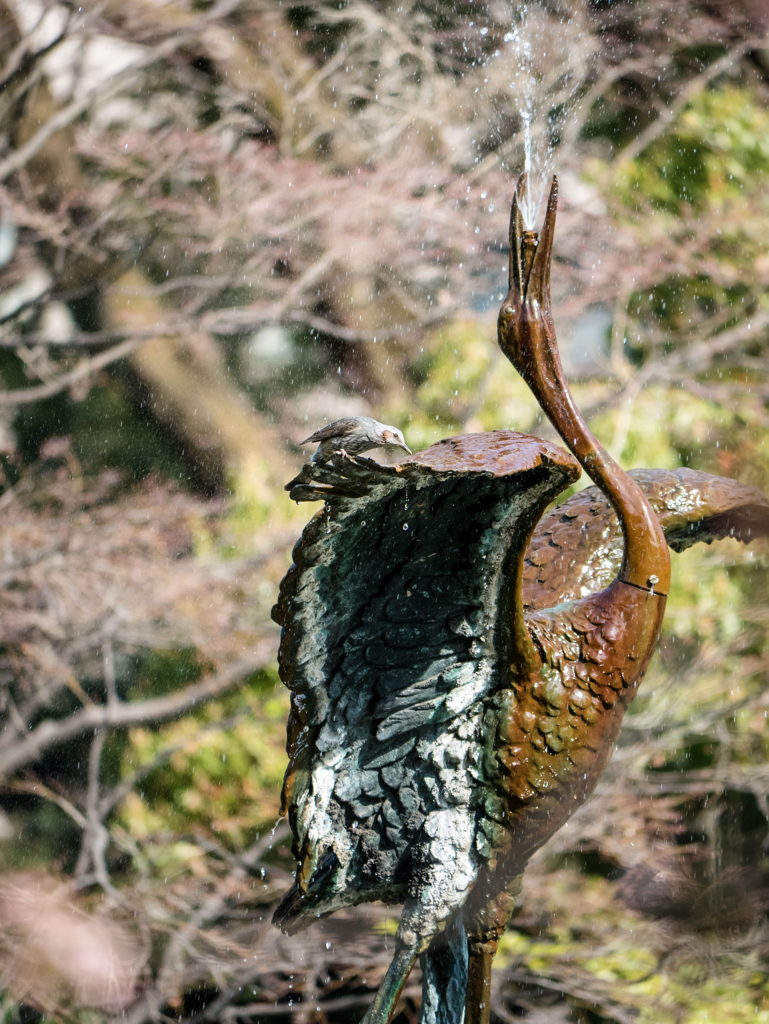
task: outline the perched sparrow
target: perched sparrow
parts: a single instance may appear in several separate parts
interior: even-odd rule
[[[344,457],[361,454],[374,448],[392,446],[401,448],[411,454],[402,434],[397,428],[383,424],[369,417],[348,417],[333,422],[321,428],[301,443],[320,443],[311,460],[314,463],[327,462],[333,454],[340,454]]]

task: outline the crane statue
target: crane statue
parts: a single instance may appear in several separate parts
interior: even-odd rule
[[[572,454],[539,438],[505,431],[448,438],[390,468],[364,458],[331,457],[329,463],[307,465],[288,487],[296,500],[324,500],[324,507],[304,529],[273,615],[283,627],[279,658],[282,679],[292,690],[283,809],[289,816],[298,864],[295,883],[275,911],[274,922],[290,935],[340,908],[374,900],[404,904],[394,956],[363,1024],[388,1024],[416,959],[424,972],[421,1024],[488,1024],[492,959],[515,904],[526,861],[590,795],[611,754],[625,710],[635,695],[659,636],[670,578],[670,550],[730,535],[745,541],[769,533],[769,504],[759,490],[689,470],[625,473],[598,443],[574,404],[561,366],[550,308],[549,281],[557,198],[554,179],[541,236],[524,228],[520,213],[526,177],[517,186],[511,214],[510,287],[498,320],[498,344],[522,375]],[[551,501],[580,475],[580,465],[596,484],[545,514]]]

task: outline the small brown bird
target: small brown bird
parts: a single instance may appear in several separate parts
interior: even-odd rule
[[[396,427],[385,425],[368,416],[343,418],[326,425],[314,433],[300,444],[319,443],[318,447],[311,459],[312,463],[328,462],[333,454],[340,454],[344,457],[361,454],[375,448],[392,446],[400,448],[411,454],[402,434]]]

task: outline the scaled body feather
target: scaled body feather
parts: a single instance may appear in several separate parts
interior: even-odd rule
[[[531,611],[550,607],[563,601],[579,599],[605,588],[616,575],[622,560],[623,544],[619,521],[606,496],[594,485],[577,493],[547,513],[536,527],[525,556],[523,584],[523,607]],[[708,543],[731,536],[746,543],[769,534],[769,502],[759,489],[730,479],[684,468],[676,470],[638,469],[629,474],[641,488],[655,511],[670,547],[679,552],[698,542]]]

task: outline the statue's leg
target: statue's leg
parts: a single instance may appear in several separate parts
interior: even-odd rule
[[[419,1024],[462,1024],[464,1019],[468,974],[468,944],[461,913],[457,911],[443,932],[435,936],[429,947],[420,958],[423,979],[422,984],[422,1002]]]
[[[426,885],[424,894],[406,899],[396,938],[395,954],[373,1002],[361,1024],[389,1024],[404,985],[418,957],[422,956],[434,988],[428,983],[430,991],[428,1008],[445,995],[456,1012],[451,1017],[444,1006],[438,1012],[443,1015],[424,1018],[430,1024],[461,1024],[467,975],[467,940],[459,909],[453,914],[442,900],[435,901],[438,891],[434,883],[443,879],[446,868],[442,865],[431,865],[427,878],[433,883]],[[448,918],[448,942],[444,945],[441,933]],[[430,945],[437,936],[435,952]]]
[[[489,1024],[491,1005],[491,975],[493,959],[500,939],[514,911],[516,899],[520,893],[523,875],[517,875],[509,885],[474,913],[467,928],[468,938],[469,964],[465,1024]],[[479,880],[479,885],[483,885],[483,880]]]
[[[409,943],[396,939],[396,951],[385,976],[368,1011],[360,1024],[389,1024],[404,985],[418,957],[429,941],[429,939],[419,944]]]
[[[396,938],[396,952],[381,986],[362,1024],[389,1024],[402,988],[417,958],[425,952],[433,939],[455,915],[464,902],[477,874],[473,859],[474,825],[465,810],[443,808],[428,815],[413,849],[411,869],[413,888],[405,902]]]

